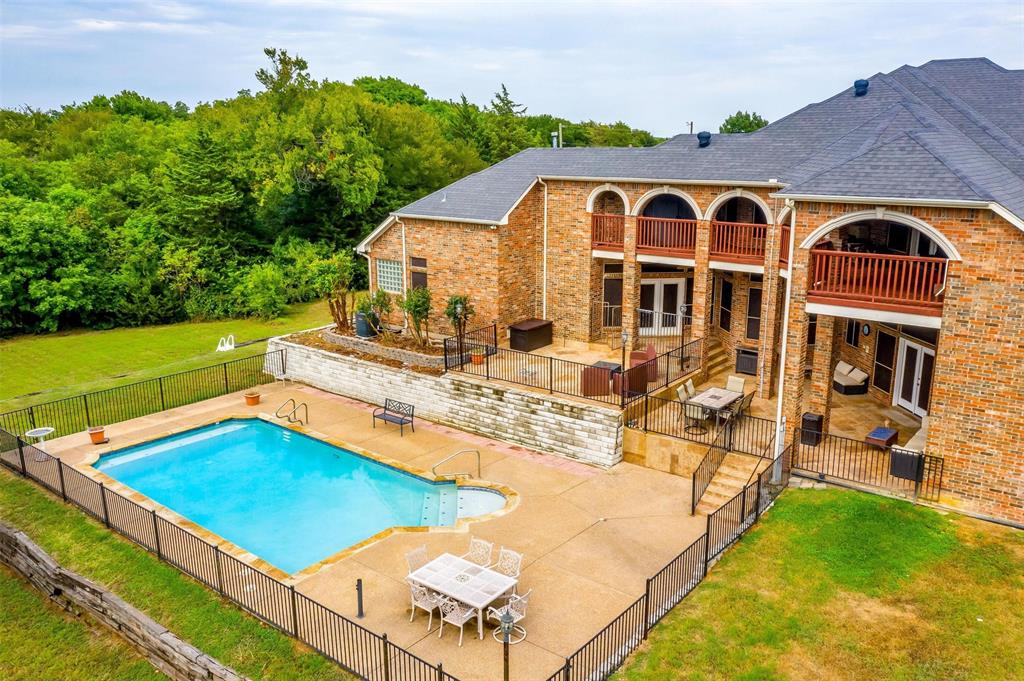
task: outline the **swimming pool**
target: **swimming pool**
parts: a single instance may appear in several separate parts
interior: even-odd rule
[[[457,518],[483,514],[504,507],[505,497],[493,490],[457,488],[453,482],[433,482],[297,432],[257,419],[233,419],[127,448],[102,457],[93,465],[96,469],[291,574],[393,526],[453,525]]]

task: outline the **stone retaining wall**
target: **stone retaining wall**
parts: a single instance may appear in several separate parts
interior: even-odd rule
[[[192,681],[198,679],[241,681],[247,679],[185,642],[153,620],[112,593],[77,574],[63,568],[22,532],[0,524],[0,560],[24,577],[37,589],[67,610],[77,613],[83,611],[122,637],[157,669],[170,678],[179,681]]]
[[[619,410],[521,390],[459,374],[451,373],[436,377],[391,367],[290,342],[283,338],[274,338],[269,342],[268,351],[286,349],[286,378],[372,404],[381,405],[386,397],[414,404],[418,416],[466,431],[498,439],[540,451],[603,466],[612,466],[622,459],[622,416]]]
[[[328,342],[351,350],[399,361],[405,364],[441,370],[445,370],[444,357],[424,354],[401,348],[386,346],[375,341],[336,333],[325,328],[321,333],[324,340]]]

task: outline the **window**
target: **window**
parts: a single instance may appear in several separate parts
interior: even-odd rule
[[[731,282],[724,280],[721,283],[721,289],[719,315],[719,325],[722,329],[729,330],[731,327],[731,311],[733,287]]]
[[[817,318],[816,314],[810,314],[808,324],[807,345],[811,346],[815,345],[816,341]]]
[[[872,383],[875,387],[887,393],[891,391],[897,344],[896,337],[879,329],[877,333]]]
[[[377,286],[382,290],[392,293],[401,293],[403,289],[403,279],[402,264],[400,261],[377,259],[375,261],[377,276]]]
[[[606,263],[604,266],[604,272],[606,275],[611,274],[621,274],[623,271],[623,265],[620,263]]]
[[[685,301],[686,309],[685,313],[686,317],[683,323],[692,324],[693,312],[694,282],[694,278],[692,276],[685,279]]]
[[[859,328],[859,324],[857,320],[847,319],[845,334],[845,342],[852,347],[858,347]]]
[[[428,285],[427,270],[427,262],[426,258],[410,257],[410,288],[426,288]]]
[[[910,250],[910,227],[897,223],[889,223],[887,234],[887,247],[890,252],[902,254],[908,254]]]
[[[758,288],[751,288],[748,293],[746,327],[746,338],[749,340],[758,340],[760,336],[760,331],[762,300],[762,289]]]

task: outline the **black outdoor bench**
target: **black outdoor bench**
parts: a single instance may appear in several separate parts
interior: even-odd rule
[[[375,409],[373,413],[373,425],[374,429],[378,419],[401,426],[400,427],[400,435],[404,435],[404,425],[408,424],[415,433],[414,422],[414,407],[413,405],[390,399],[385,399],[385,403],[384,407]]]

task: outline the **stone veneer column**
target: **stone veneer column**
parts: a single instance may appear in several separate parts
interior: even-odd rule
[[[810,383],[809,409],[811,413],[823,415],[822,431],[826,434],[829,430],[830,410],[832,394],[832,375],[839,356],[839,346],[838,335],[843,326],[835,316],[818,315],[817,320],[815,350]]]
[[[693,298],[693,315],[691,333],[691,338],[704,338],[700,351],[700,367],[699,382],[707,379],[707,364],[713,315],[712,303],[713,273],[709,266],[710,256],[710,223],[706,220],[700,220],[697,224],[695,251]]]
[[[626,215],[624,222],[622,311],[622,330],[628,333],[626,352],[631,352],[636,345],[636,339],[639,327],[639,316],[637,312],[640,305],[640,265],[637,261],[637,217]]]

